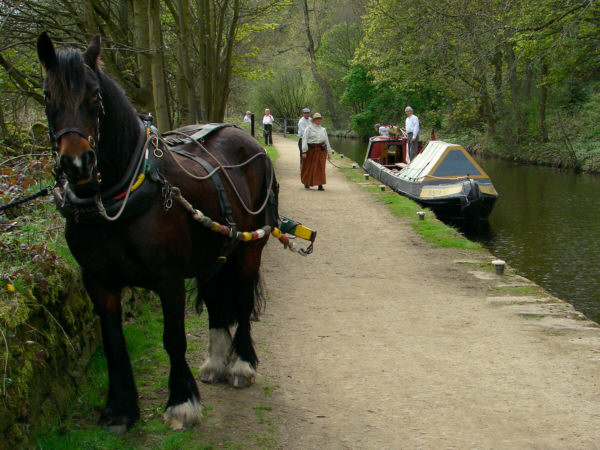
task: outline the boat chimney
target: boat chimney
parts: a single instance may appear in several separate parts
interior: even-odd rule
[[[436,139],[435,132],[434,128],[432,128],[430,140],[433,141],[437,140]]]

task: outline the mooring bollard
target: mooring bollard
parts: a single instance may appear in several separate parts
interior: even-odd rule
[[[419,211],[416,213],[419,217],[419,220],[424,220],[425,214],[425,212],[423,211]]]
[[[355,169],[357,166],[357,164],[355,163],[352,164],[352,169]]]
[[[383,192],[385,189],[385,185],[381,184],[382,185],[379,185],[380,190]]]
[[[367,173],[363,174],[363,175],[365,179],[365,180],[369,180],[369,175],[370,174]]]
[[[491,262],[494,265],[495,269],[495,273],[498,275],[503,275],[505,267],[505,261],[501,260],[495,260]]]
[[[344,158],[344,154],[341,154],[340,152],[340,158]]]

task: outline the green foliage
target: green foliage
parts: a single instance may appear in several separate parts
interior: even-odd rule
[[[265,108],[269,108],[274,117],[299,118],[301,114],[301,110],[309,104],[308,87],[307,82],[303,77],[301,72],[295,67],[281,69],[270,81],[261,84],[259,90],[259,101]],[[259,112],[261,119],[263,109]]]

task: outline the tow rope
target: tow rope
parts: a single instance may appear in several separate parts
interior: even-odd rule
[[[235,231],[230,226],[221,224],[204,215],[200,210],[196,209],[183,197],[179,188],[173,186],[172,191],[172,196],[179,201],[187,211],[191,213],[193,219],[199,222],[209,230],[239,241],[246,242],[252,241],[264,238],[269,232],[282,243],[284,247],[303,256],[309,255],[313,250],[313,244],[316,237],[316,232],[309,229],[284,217],[279,216],[282,221],[282,228],[287,231],[283,232],[280,228],[266,225],[256,230],[247,232]],[[303,249],[283,233],[288,233],[310,241],[309,247]]]

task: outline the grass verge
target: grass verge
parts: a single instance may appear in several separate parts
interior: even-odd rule
[[[352,168],[353,161],[335,154],[332,159],[341,172],[351,181],[359,184],[373,195],[377,201],[384,203],[395,216],[404,218],[417,234],[434,247],[467,249],[472,250],[484,250],[480,244],[469,240],[460,233],[457,229],[445,224],[436,218],[434,213],[430,210],[422,207],[415,202],[392,191],[387,188],[382,192],[379,187],[380,183],[371,177],[366,181],[363,175],[365,173],[359,166]],[[426,220],[419,220],[417,211],[426,211]]]

